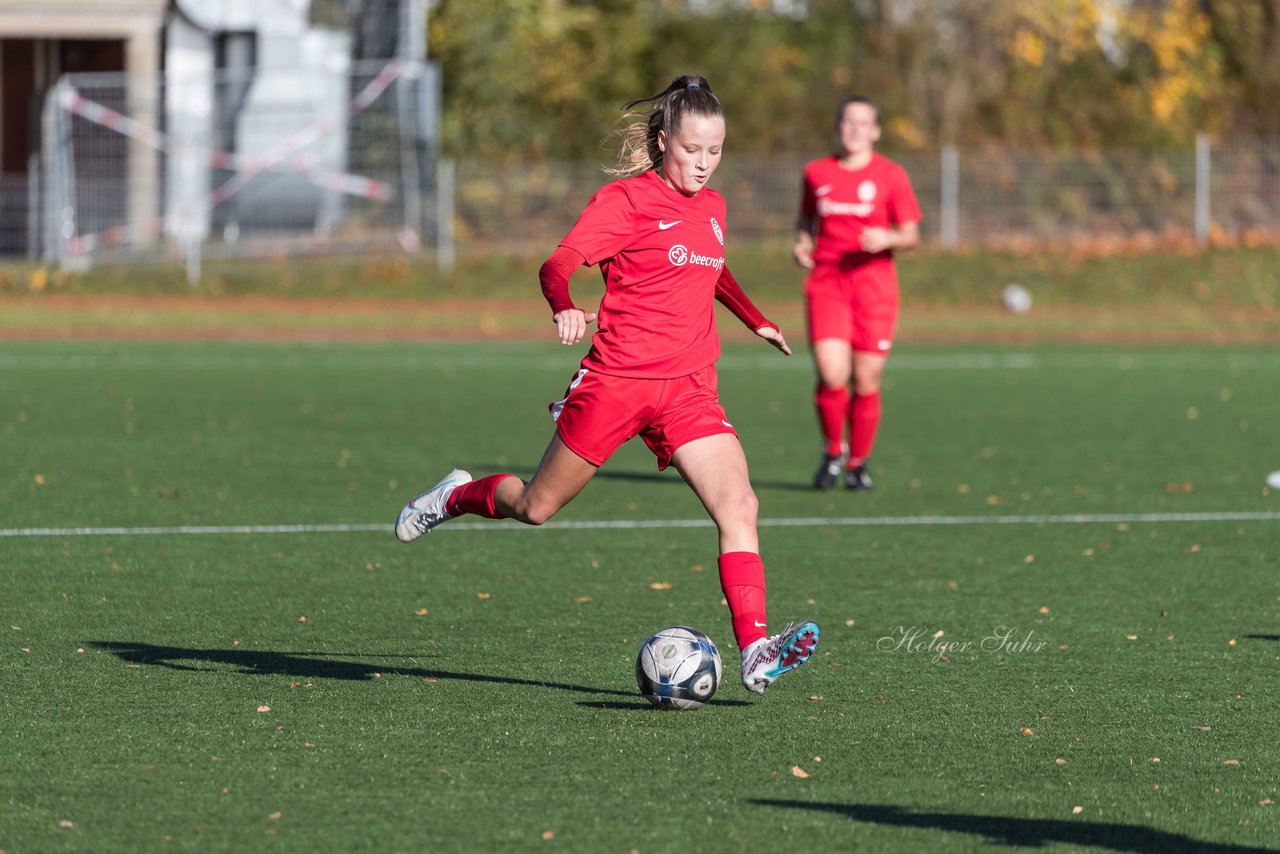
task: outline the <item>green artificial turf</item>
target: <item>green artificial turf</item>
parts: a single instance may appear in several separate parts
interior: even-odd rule
[[[808,490],[817,447],[805,354],[787,360],[764,346],[730,345],[720,367],[722,399],[743,439],[759,496],[772,622],[811,618],[823,626],[818,656],[757,700],[735,683],[736,655],[716,577],[715,535],[691,492],[637,443],[625,447],[551,526],[459,520],[406,547],[390,534],[399,506],[454,466],[529,475],[552,431],[544,405],[559,396],[577,364],[575,350],[540,344],[334,345],[11,343],[0,345],[0,428],[7,462],[0,476],[0,851],[207,850],[933,851],[1005,846],[1038,850],[1263,851],[1280,839],[1276,667],[1280,652],[1280,497],[1263,480],[1279,467],[1280,356],[1268,349],[902,348],[890,359],[872,494]],[[632,656],[646,634],[671,623],[698,626],[719,643],[728,673],[713,701],[698,712],[656,712],[635,691]]]

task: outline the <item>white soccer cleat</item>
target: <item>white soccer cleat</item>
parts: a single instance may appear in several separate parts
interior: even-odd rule
[[[818,644],[819,628],[815,622],[807,621],[797,625],[788,625],[784,631],[767,639],[762,639],[749,646],[743,653],[742,682],[748,691],[761,694],[780,676],[794,669],[807,661]]]
[[[453,518],[444,510],[447,500],[455,488],[472,480],[471,476],[466,470],[454,469],[442,481],[407,504],[401,512],[395,527],[396,536],[400,541],[408,543],[428,532],[443,522]]]

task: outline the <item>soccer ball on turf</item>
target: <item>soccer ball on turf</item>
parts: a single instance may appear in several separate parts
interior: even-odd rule
[[[662,709],[693,710],[701,707],[716,691],[722,672],[721,659],[714,643],[702,631],[684,626],[672,626],[654,633],[642,644],[637,655],[635,670],[639,691],[656,706]]]

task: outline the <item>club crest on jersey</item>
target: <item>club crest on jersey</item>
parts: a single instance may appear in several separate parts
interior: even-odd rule
[[[710,220],[711,227],[720,245],[724,246],[724,237],[722,229],[716,219],[713,216]]]
[[[676,244],[669,249],[668,259],[671,264],[678,267],[688,265],[709,267],[719,271],[724,267],[724,257],[713,257],[692,252],[684,245]]]

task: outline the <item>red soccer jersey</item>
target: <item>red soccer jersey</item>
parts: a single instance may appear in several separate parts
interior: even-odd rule
[[[873,152],[871,163],[859,170],[848,170],[842,167],[837,157],[830,156],[810,162],[805,168],[801,204],[801,217],[815,219],[817,226],[814,260],[818,263],[857,267],[872,262],[889,262],[892,258],[892,250],[875,253],[864,253],[860,248],[861,231],[868,226],[886,228],[920,220],[921,215],[907,172],[896,163]]]
[[[724,250],[726,205],[721,194],[706,188],[691,198],[667,186],[654,170],[605,185],[595,195],[560,245],[579,251],[588,265],[599,263],[606,287],[598,312],[598,328],[582,367],[617,376],[639,378],[670,378],[688,375],[713,363],[721,353],[714,318],[715,287],[725,263]]]

